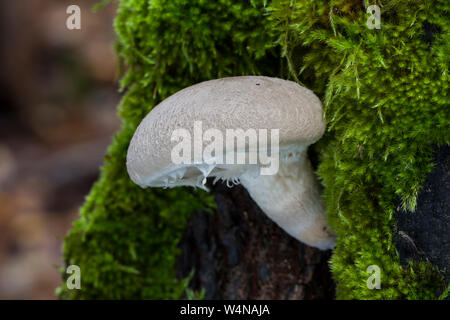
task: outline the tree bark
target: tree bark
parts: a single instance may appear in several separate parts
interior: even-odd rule
[[[399,199],[395,217],[397,221],[397,229],[393,236],[393,240],[399,253],[400,259],[403,265],[407,266],[410,261],[429,261],[439,269],[446,280],[448,285],[450,281],[450,166],[450,148],[447,144],[440,147],[436,146],[432,162],[434,166],[427,178],[418,194],[416,210],[414,212],[404,211],[401,207]]]
[[[214,186],[210,185],[219,209],[215,213],[199,212],[192,216],[179,246],[181,251],[177,266],[178,277],[185,277],[194,269],[195,273],[190,283],[190,288],[196,290],[205,289],[205,299],[332,299],[334,295],[334,286],[327,262],[331,255],[331,251],[321,251],[303,244],[291,237],[267,217],[250,197],[245,189],[239,185],[229,189],[224,183],[218,183]]]

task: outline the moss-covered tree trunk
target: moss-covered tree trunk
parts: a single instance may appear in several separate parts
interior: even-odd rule
[[[139,122],[159,102],[180,89],[208,79],[241,75],[264,75],[292,79],[312,89],[323,101],[327,123],[327,133],[314,147],[318,155],[318,174],[324,187],[323,196],[330,225],[337,234],[337,245],[330,262],[336,286],[336,297],[344,299],[429,299],[438,297],[448,285],[437,268],[427,261],[402,263],[394,242],[398,198],[403,208],[414,212],[418,193],[431,169],[432,146],[450,144],[448,78],[450,31],[448,0],[377,1],[381,8],[381,29],[367,28],[369,1],[221,0],[120,0],[116,26],[119,58],[129,67],[120,84],[126,93],[119,108],[123,124],[107,154],[100,178],[91,192],[65,242],[64,255],[66,264],[80,265],[84,289],[72,292],[63,286],[58,290],[62,298],[178,298],[193,294],[187,288],[187,281],[176,279],[176,267],[180,277],[196,267],[192,285],[195,289],[205,288],[206,297],[253,298],[304,298],[329,297],[331,287],[324,263],[327,255],[296,243],[265,218],[241,188],[228,190],[219,185],[214,188],[215,200],[203,191],[193,191],[185,188],[144,190],[131,183],[126,171],[125,158],[129,142]],[[377,265],[383,274],[380,290],[371,290],[366,285],[370,265]],[[215,213],[198,213],[199,209]]]

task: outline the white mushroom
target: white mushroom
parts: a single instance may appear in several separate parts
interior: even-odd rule
[[[253,199],[268,216],[290,235],[306,244],[325,250],[335,246],[335,237],[328,227],[318,187],[318,183],[307,156],[307,147],[321,138],[325,130],[322,106],[320,101],[313,92],[293,82],[275,78],[255,76],[243,76],[206,81],[184,89],[164,100],[147,115],[137,129],[131,141],[127,156],[127,169],[132,180],[142,187],[172,187],[184,185],[205,188],[206,177],[215,177],[215,181],[221,179],[233,184],[240,183],[246,188]],[[207,131],[226,136],[229,129],[241,129],[245,132],[264,129],[274,132],[279,129],[279,147],[272,140],[262,144],[260,139],[257,144],[248,135],[244,146],[233,146],[232,151],[244,156],[246,163],[241,163],[221,161],[221,152],[228,157],[230,151],[225,144],[223,150],[215,150],[208,159],[197,151],[216,140],[202,133]],[[188,157],[193,160],[177,164],[173,160],[173,152],[184,133],[187,142],[192,142],[193,156],[189,149]],[[271,153],[269,158],[277,161],[277,171],[263,174],[263,170],[268,168],[268,164],[260,159],[256,162],[250,163],[252,151],[259,155]],[[183,133],[173,140],[174,132]],[[197,124],[201,125],[200,132]],[[189,140],[194,136],[194,141]]]

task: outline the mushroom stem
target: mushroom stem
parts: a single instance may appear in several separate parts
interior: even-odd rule
[[[274,175],[260,175],[256,178],[246,174],[240,177],[241,184],[246,188],[252,198],[267,215],[283,229],[292,236],[302,242],[323,250],[334,248],[335,244],[335,236],[330,230],[326,220],[324,206],[321,200],[318,183],[305,150],[297,154],[294,161],[280,161],[279,172]]]

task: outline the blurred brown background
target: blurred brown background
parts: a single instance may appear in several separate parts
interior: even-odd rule
[[[117,81],[117,62],[114,51],[115,34],[112,26],[116,8],[116,4],[110,4],[96,13],[91,10],[97,1],[21,0],[17,1],[1,1],[0,6],[0,223],[0,299],[55,299],[54,290],[60,284],[61,248],[62,239],[69,229],[73,220],[77,218],[79,208],[96,178],[105,151],[120,123],[116,113],[116,107],[119,101]],[[66,29],[67,7],[72,4],[80,5],[81,11],[81,30],[70,30]]]

